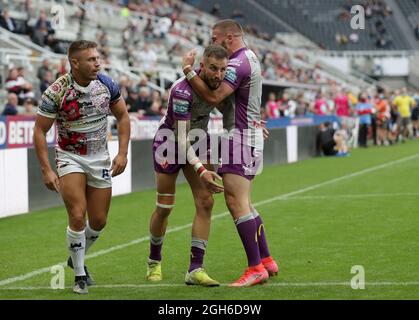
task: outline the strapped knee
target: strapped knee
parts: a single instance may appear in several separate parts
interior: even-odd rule
[[[157,191],[157,197],[156,206],[160,208],[167,209],[171,209],[175,206],[174,202],[175,198],[175,194],[158,193]],[[162,203],[162,201],[160,201],[164,199],[166,199],[163,201],[168,203]],[[161,197],[165,197],[162,199],[161,198]]]

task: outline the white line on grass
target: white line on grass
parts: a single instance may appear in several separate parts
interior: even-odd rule
[[[392,197],[418,197],[419,193],[394,193],[390,194],[386,193],[381,193],[383,194],[350,194],[344,195],[340,194],[334,195],[336,194],[323,195],[303,196],[293,197],[281,199],[281,200],[285,201],[294,200],[307,200],[330,199],[343,199],[366,198],[381,197],[379,198]]]
[[[291,192],[258,202],[253,204],[254,208],[260,206],[281,200],[309,191],[341,181],[347,180],[358,176],[372,172],[391,166],[415,159],[419,157],[419,153],[411,156],[402,158],[401,159],[389,162],[366,169],[317,184]],[[123,249],[130,246],[150,240],[148,236],[146,236],[127,243],[111,247],[107,249],[97,251],[95,253],[86,255],[85,259],[89,259],[107,254],[114,251]],[[52,266],[43,268],[18,276],[5,279],[0,281],[0,286],[7,285],[16,282],[25,280],[41,274],[50,272]],[[170,228],[166,231],[166,234],[186,229],[192,227],[192,222],[178,227]],[[212,220],[218,219],[223,217],[229,215],[228,211],[215,215],[213,215]],[[61,262],[56,264],[65,266],[67,262]]]
[[[322,287],[345,286],[351,288],[351,282],[279,282],[275,283],[271,283],[263,284],[263,286],[272,287]],[[90,288],[95,289],[126,289],[133,288],[131,289],[154,288],[187,287],[189,287],[185,284],[179,284],[168,283],[166,284],[119,284],[99,285],[95,285]],[[365,282],[365,287],[373,286],[373,287],[396,286],[419,286],[419,281],[412,281],[410,282]],[[51,287],[43,286],[19,286],[17,287],[4,287],[0,288],[0,291],[12,290],[20,291],[48,290],[55,291],[65,290],[63,289],[52,289]],[[219,285],[222,287],[227,287],[229,283],[223,283]],[[66,286],[65,289],[69,289],[73,286]]]

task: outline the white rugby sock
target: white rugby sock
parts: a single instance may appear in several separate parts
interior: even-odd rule
[[[101,231],[97,231],[92,229],[89,224],[89,222],[87,222],[85,230],[86,246],[85,251],[86,253],[89,249],[97,239],[99,236]]]
[[[73,267],[75,276],[85,276],[84,263],[85,249],[86,243],[85,234],[85,230],[78,232],[71,230],[70,227],[67,227],[67,243],[69,252],[73,263]]]

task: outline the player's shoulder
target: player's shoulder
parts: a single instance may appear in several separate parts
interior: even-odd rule
[[[98,73],[97,77],[97,81],[98,80],[107,86],[113,86],[118,84],[111,78],[111,77],[107,75],[102,73]]]
[[[71,85],[72,81],[71,75],[67,73],[63,75],[53,82],[46,90],[43,94],[43,95],[55,100],[56,99],[63,96],[68,87]]]
[[[171,96],[178,99],[182,99],[190,101],[194,100],[193,99],[193,90],[191,86],[185,77],[182,77],[174,83],[171,89]]]

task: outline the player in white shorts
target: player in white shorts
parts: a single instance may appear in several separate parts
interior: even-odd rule
[[[96,240],[106,224],[111,197],[111,178],[124,172],[127,162],[127,156],[130,133],[130,122],[125,103],[121,96],[118,85],[110,78],[100,73],[100,60],[96,42],[82,40],[71,43],[67,54],[71,65],[71,72],[60,77],[45,91],[37,114],[34,131],[34,139],[35,147],[40,164],[45,185],[50,189],[60,193],[64,201],[68,215],[67,242],[70,256],[67,264],[74,269],[75,279],[74,292],[82,294],[88,293],[87,286],[95,283],[84,264],[85,253]],[[107,145],[107,117],[110,113],[117,117],[119,148],[117,156],[111,161]],[[45,136],[55,121],[57,125],[58,137],[55,160],[58,176],[52,169],[48,160],[48,149]],[[86,211],[88,218],[86,222]]]

